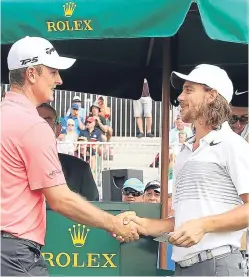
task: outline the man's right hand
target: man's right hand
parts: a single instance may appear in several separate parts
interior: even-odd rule
[[[135,212],[131,211],[129,211],[117,215],[116,217],[117,227],[114,232],[113,231],[111,235],[121,242],[127,242],[137,240],[139,239],[139,235],[147,235],[147,232],[144,227],[142,223],[142,218],[137,217]]]

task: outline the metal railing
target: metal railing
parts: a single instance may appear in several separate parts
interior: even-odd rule
[[[105,102],[111,111],[110,124],[113,130],[113,136],[120,137],[134,137],[138,132],[136,122],[136,120],[133,115],[133,100],[127,99],[117,98],[108,96],[104,96]],[[78,93],[71,91],[59,90],[55,90],[54,100],[51,104],[56,110],[60,117],[64,117],[67,111],[71,106],[72,100],[75,95],[80,96],[82,103],[82,107],[85,108],[87,116],[89,114],[90,106],[97,100],[98,96],[93,94],[83,93]],[[162,107],[161,102],[152,100],[152,133],[157,137],[161,136]],[[170,111],[169,118],[169,122],[171,129],[174,124],[174,118],[176,117],[177,111],[176,107],[171,106]],[[9,85],[3,84],[1,87],[1,99],[9,89]],[[144,130],[146,130],[146,124],[144,119]]]
[[[143,170],[145,183],[155,179],[160,179],[160,164],[155,163],[155,158],[159,153],[159,160],[161,153],[161,146],[160,142],[147,142],[145,141],[133,142],[73,142],[58,141],[57,145],[59,153],[69,154],[73,155],[89,163],[96,183],[101,194],[102,190],[102,173],[104,170],[117,169],[132,169]],[[176,145],[171,145],[171,153],[173,153]],[[72,151],[67,149],[73,149],[75,150],[72,154]]]

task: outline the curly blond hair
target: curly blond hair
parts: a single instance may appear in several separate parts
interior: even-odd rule
[[[232,114],[231,107],[230,105],[224,97],[219,94],[218,94],[216,98],[213,102],[203,105],[201,107],[199,111],[199,116],[203,118],[205,122],[205,125],[209,126],[212,129],[217,130],[215,129],[220,129],[222,124],[226,121],[230,121]],[[206,86],[203,86],[206,91],[210,90],[212,89]]]

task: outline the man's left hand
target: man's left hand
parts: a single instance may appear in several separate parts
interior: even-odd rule
[[[183,224],[173,232],[169,239],[169,243],[179,247],[190,247],[199,243],[201,239],[202,239],[206,232],[205,233],[204,223],[203,219],[197,219],[195,220],[190,220]]]

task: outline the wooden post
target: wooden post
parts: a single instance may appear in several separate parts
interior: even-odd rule
[[[171,63],[171,57],[170,38],[164,38],[162,43],[163,47],[163,60],[162,93],[162,126],[161,149],[161,155],[160,159],[161,167],[161,202],[162,206],[161,213],[161,218],[166,218],[168,215],[168,176],[169,154],[169,119],[170,97],[170,77],[171,69],[170,71]],[[165,243],[160,243],[160,269],[166,269],[167,265],[167,249]]]

